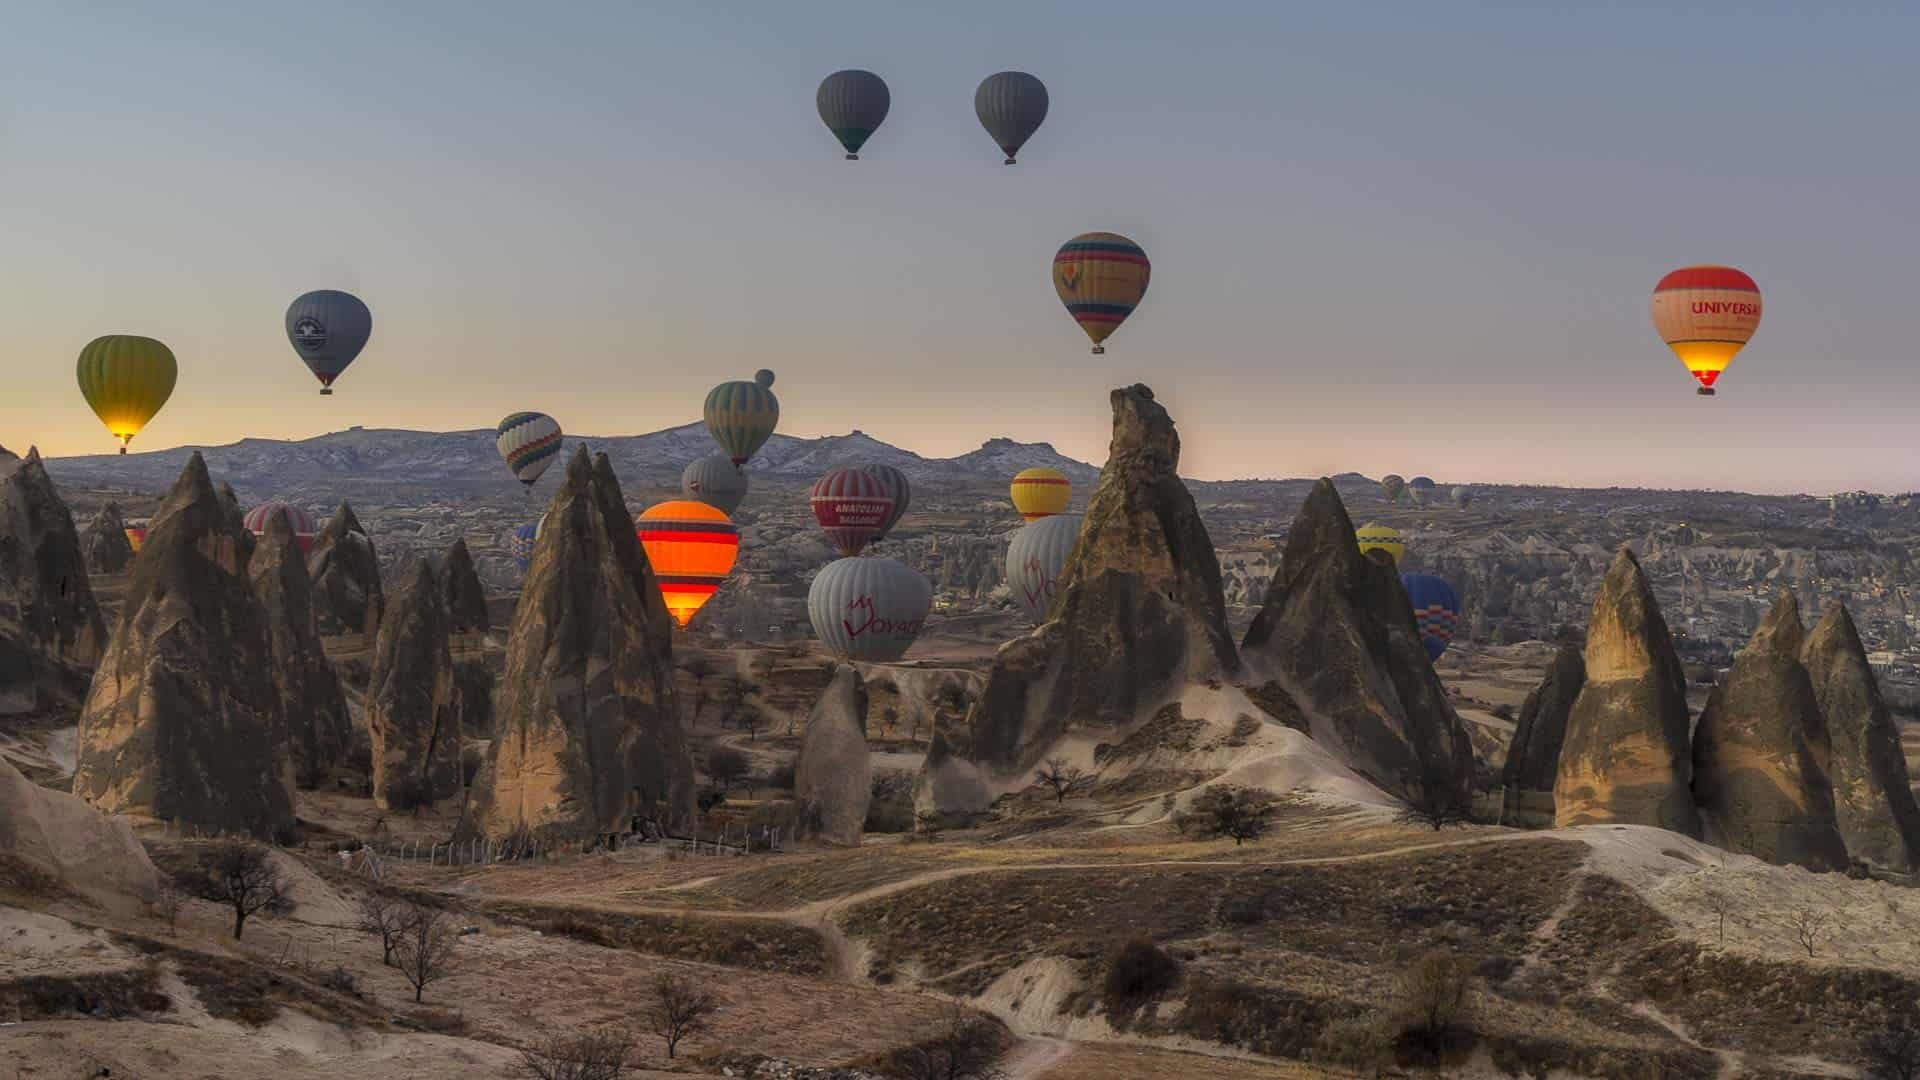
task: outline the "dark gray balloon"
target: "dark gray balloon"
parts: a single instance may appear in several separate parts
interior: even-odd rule
[[[816,93],[816,104],[820,117],[846,149],[847,160],[858,160],[858,151],[886,117],[890,106],[890,93],[884,81],[872,72],[852,69],[833,73],[823,80]]]
[[[699,459],[687,465],[682,476],[682,492],[687,498],[707,503],[731,516],[744,499],[748,491],[749,483],[744,470],[735,466],[725,454],[714,454]]]
[[[322,384],[321,395],[331,395],[333,382],[353,362],[370,338],[372,323],[370,311],[363,302],[351,294],[335,290],[319,290],[304,294],[293,301],[285,315],[285,329],[294,350]]]
[[[976,113],[983,126],[1006,155],[1005,165],[1015,165],[1017,152],[1042,124],[1048,112],[1049,96],[1044,84],[1036,77],[1024,72],[1004,71],[988,76],[977,88],[975,98]]]

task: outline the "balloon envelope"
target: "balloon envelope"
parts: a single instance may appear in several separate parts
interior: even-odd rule
[[[731,381],[720,384],[711,390],[704,403],[704,420],[710,435],[736,466],[744,465],[764,444],[777,426],[780,404],[770,388],[774,381],[773,371],[761,369],[752,381]]]
[[[148,531],[148,523],[143,521],[139,523],[129,523],[123,530],[133,552],[137,553],[141,548]]]
[[[348,293],[335,290],[318,290],[301,295],[293,301],[285,314],[285,327],[291,345],[322,385],[321,395],[331,394],[331,385],[357,357],[370,339],[372,324],[371,311],[360,299]]]
[[[1065,511],[1071,501],[1071,482],[1063,473],[1048,467],[1034,467],[1023,470],[1015,476],[1010,485],[1011,499],[1015,508],[1027,522],[1033,522]]]
[[[508,547],[510,553],[520,570],[524,571],[529,567],[539,530],[539,522],[529,522],[516,527],[509,536]]]
[[[1032,622],[1037,625],[1045,621],[1055,596],[1058,583],[1077,542],[1082,521],[1082,515],[1060,514],[1032,522],[1015,531],[1009,541],[1006,563],[1006,578],[1014,598]]]
[[[1093,353],[1104,353],[1103,342],[1132,312],[1144,296],[1150,275],[1150,263],[1143,249],[1125,236],[1108,232],[1091,232],[1075,237],[1060,248],[1053,260],[1053,278],[1058,296],[1093,343]]]
[[[1435,482],[1426,476],[1418,476],[1407,483],[1407,491],[1417,505],[1426,506],[1437,488]]]
[[[1451,493],[1452,500],[1460,509],[1465,509],[1470,506],[1475,496],[1474,490],[1467,486],[1456,486]]]
[[[1683,268],[1669,273],[1657,284],[1652,297],[1651,312],[1656,331],[1699,383],[1698,394],[1713,395],[1716,381],[1758,328],[1762,312],[1762,299],[1756,284],[1748,275],[1732,267],[1702,265]]]
[[[518,412],[505,417],[497,426],[496,448],[517,479],[529,488],[558,457],[562,444],[561,426],[547,414],[535,412]]]
[[[681,485],[684,497],[712,505],[731,516],[745,498],[749,488],[749,481],[743,470],[736,466],[724,454],[713,454],[696,460],[683,469]]]
[[[1437,660],[1445,651],[1455,632],[1459,615],[1459,601],[1453,588],[1441,578],[1430,574],[1402,573],[1401,580],[1410,602],[1422,642],[1431,660]]]
[[[989,76],[978,85],[974,100],[976,114],[983,126],[1006,156],[1005,164],[1015,164],[1017,152],[1037,130],[1047,115],[1049,98],[1045,85],[1036,77],[1025,72],[1004,71]]]
[[[1406,485],[1405,479],[1397,474],[1388,474],[1380,480],[1381,489],[1387,500],[1391,503],[1398,503],[1403,495]]]
[[[1389,555],[1394,565],[1398,564],[1405,550],[1405,541],[1397,529],[1376,523],[1370,522],[1355,531],[1360,551],[1364,554],[1374,550],[1382,551]]]
[[[107,335],[95,339],[82,350],[77,363],[77,381],[84,398],[112,435],[122,440],[121,453],[168,400],[177,382],[177,362],[171,350],[158,340],[134,335]]]
[[[653,505],[636,518],[636,531],[658,582],[666,608],[681,628],[709,601],[734,566],[739,546],[738,531],[725,513],[707,503],[691,500],[672,500]]]
[[[875,541],[885,539],[909,508],[911,497],[911,487],[907,476],[897,468],[882,464],[870,464],[859,467],[861,471],[879,481],[888,496],[893,499],[892,509],[880,530],[874,537]]]
[[[300,507],[278,500],[270,500],[254,507],[245,514],[243,519],[244,527],[256,537],[263,537],[275,513],[285,513],[299,548],[303,555],[310,552],[318,528],[312,515]]]
[[[857,469],[841,468],[828,473],[817,481],[810,494],[810,504],[816,518],[829,540],[843,556],[855,556],[879,533],[892,512],[893,501],[879,479]]]
[[[919,634],[932,605],[932,587],[926,578],[895,560],[881,557],[848,558],[830,563],[817,574],[809,588],[808,611],[816,636],[840,659],[889,663],[903,657]]]
[[[848,160],[858,160],[858,152],[886,117],[890,106],[890,93],[885,82],[873,72],[850,69],[833,73],[822,81],[816,92],[816,105],[821,119],[843,146]]]

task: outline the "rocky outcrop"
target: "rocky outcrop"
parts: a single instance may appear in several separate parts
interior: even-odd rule
[[[250,558],[257,545],[257,538],[245,527],[245,511],[234,488],[227,482],[222,481],[218,486],[217,493],[227,515],[229,525],[239,536],[243,566]]]
[[[303,555],[286,514],[273,515],[248,564],[248,577],[263,609],[274,659],[269,672],[279,694],[286,725],[287,745],[298,785],[316,788],[346,756],[354,733],[337,672],[323,651]]]
[[[1382,788],[1403,793],[1439,787],[1465,797],[1470,790],[1474,758],[1469,734],[1450,705],[1421,640],[1410,604],[1391,560],[1361,554],[1350,518],[1331,480],[1321,479],[1310,492],[1287,535],[1287,543],[1263,603],[1242,644],[1249,666],[1275,682],[1263,688],[1267,696],[1288,693],[1309,720],[1312,737]]]
[[[1851,858],[1900,873],[1920,869],[1920,807],[1916,807],[1901,741],[1867,659],[1866,651],[1847,608],[1837,602],[1829,605],[1805,642],[1802,655],[1829,737],[1831,752],[1828,769],[1839,831]]]
[[[462,732],[481,738],[490,737],[493,729],[492,702],[496,680],[486,657],[485,640],[490,623],[484,591],[464,539],[457,539],[441,559],[440,574],[449,620],[450,644],[453,660],[453,694]]]
[[[23,460],[0,447],[0,716],[40,712],[73,707],[85,692],[84,669],[95,665],[108,638],[89,581],[79,537],[69,512],[45,470],[37,451],[31,448]]]
[[[1521,709],[1502,773],[1503,797],[1502,824],[1524,827],[1552,827],[1555,818],[1553,793],[1569,717],[1586,678],[1582,648],[1569,644],[1561,646],[1540,685],[1530,692]]]
[[[440,575],[449,619],[449,632],[455,635],[485,633],[489,628],[489,617],[484,590],[464,538],[455,540],[441,559]]]
[[[81,536],[81,546],[85,564],[90,572],[105,575],[125,573],[135,556],[127,534],[123,512],[117,503],[109,502],[91,522]]]
[[[158,875],[128,821],[108,817],[74,796],[33,785],[6,761],[0,758],[0,869],[9,861],[18,862],[53,879],[62,887],[111,905],[118,898],[149,902],[157,896]]]
[[[343,503],[311,548],[307,564],[314,588],[315,609],[323,635],[375,634],[383,620],[384,602],[378,560],[374,546],[349,504]]]
[[[1180,445],[1172,419],[1144,385],[1112,391],[1113,425],[1109,459],[1091,497],[1074,553],[1062,575],[1053,618],[1028,635],[1000,648],[981,698],[961,726],[937,732],[930,748],[920,800],[944,811],[978,810],[1003,790],[1025,786],[1030,767],[1070,730],[1093,729],[1120,734],[1144,720],[1189,682],[1225,679],[1237,672],[1239,660],[1228,630],[1215,551],[1189,492],[1177,475]]]
[[[642,821],[683,821],[693,813],[695,788],[692,760],[680,727],[672,651],[672,625],[605,454],[589,460],[583,447],[575,453],[547,512],[510,630],[504,684],[496,702],[497,732],[474,788],[470,818],[474,827],[497,840],[526,836],[583,838],[631,830]]]
[[[868,706],[866,687],[853,665],[842,665],[811,711],[795,768],[795,798],[800,805],[802,822],[818,838],[830,844],[857,846],[861,839],[871,797],[872,775],[864,721]]]
[[[460,749],[461,729],[455,705],[453,673],[444,590],[430,561],[416,560],[410,574],[390,606],[378,631],[366,704],[366,715],[372,747],[374,802],[382,808],[406,810],[452,798],[461,788]]]
[[[1791,592],[1783,592],[1706,705],[1694,733],[1692,787],[1707,839],[1776,864],[1793,864],[1819,871],[1844,870],[1848,855],[1836,825],[1832,792],[1825,770],[1832,751],[1811,680],[1799,659],[1804,637],[1798,604]]]
[[[1622,547],[1611,563],[1594,603],[1584,654],[1586,679],[1568,720],[1554,791],[1556,826],[1615,823],[1653,826],[1699,837],[1700,827],[1690,788],[1689,720],[1684,673],[1652,590],[1632,552]]]
[[[274,660],[265,614],[246,577],[242,537],[215,492],[201,457],[195,453],[153,520],[126,590],[119,620],[94,676],[80,719],[74,793],[104,811],[264,837],[285,836],[293,827],[292,772],[279,693],[270,676]]]

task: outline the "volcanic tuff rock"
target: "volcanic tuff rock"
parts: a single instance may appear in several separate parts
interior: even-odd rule
[[[94,666],[105,647],[107,635],[90,586],[79,539],[70,514],[32,448],[23,460],[0,447],[0,715],[39,711],[76,703],[84,692],[84,676],[73,669]]]
[[[245,511],[235,490],[229,482],[222,481],[217,490],[220,501],[225,508],[231,526],[240,537],[244,563],[251,555],[257,545],[257,540],[245,526]]]
[[[1832,751],[1811,681],[1799,658],[1804,636],[1798,604],[1791,592],[1783,592],[1705,706],[1694,734],[1692,786],[1709,838],[1720,840],[1726,847],[1776,863],[1801,865],[1816,870],[1844,870],[1848,855],[1835,821],[1832,791],[1825,770]]]
[[[811,711],[795,768],[795,796],[801,807],[802,820],[825,842],[856,847],[861,839],[871,797],[872,773],[866,738],[867,691],[857,670],[851,665],[842,665]]]
[[[1409,602],[1391,561],[1371,559],[1359,551],[1352,523],[1332,481],[1323,478],[1313,487],[1287,535],[1287,543],[1265,599],[1242,644],[1247,660],[1278,679],[1264,688],[1264,693],[1289,692],[1309,719],[1312,736],[1381,787],[1404,792],[1437,784],[1463,795],[1470,789],[1474,759],[1469,735],[1451,706],[1422,644]]]
[[[196,454],[191,460],[154,518],[124,596],[120,618],[96,672],[80,719],[74,792],[104,811],[265,837],[287,834],[293,826],[292,776],[280,696],[270,676],[274,660],[265,612],[245,577],[244,542]]]
[[[1595,600],[1584,653],[1587,677],[1568,720],[1554,790],[1556,826],[1613,823],[1649,825],[1699,837],[1700,827],[1690,788],[1689,722],[1683,670],[1651,588],[1632,553],[1623,546],[1614,557]]]
[[[489,618],[484,590],[464,538],[454,541],[442,558],[440,572],[449,619],[449,631],[453,634],[485,633],[489,628]]]
[[[1903,873],[1920,867],[1920,807],[1916,807],[1901,741],[1869,665],[1865,650],[1848,610],[1837,602],[1829,605],[1805,642],[1802,656],[1832,744],[1829,772],[1839,830],[1851,858]]]
[[[639,820],[667,821],[689,817],[694,807],[693,764],[678,721],[671,623],[606,456],[589,461],[584,446],[569,460],[564,480],[550,504],[510,630],[503,690],[497,702],[498,731],[474,789],[472,822],[496,840],[518,836],[585,837],[629,830]]]
[[[312,587],[292,526],[283,512],[274,514],[247,565],[251,586],[264,611],[273,654],[270,675],[278,690],[287,726],[287,743],[298,785],[311,788],[320,784],[333,767],[345,757],[352,741],[353,729],[337,673],[323,651],[312,601]]]
[[[485,641],[489,620],[484,591],[464,539],[457,539],[442,557],[439,572],[448,613],[454,677],[453,691],[462,731],[482,739],[492,735],[492,700],[496,680],[486,658]]]
[[[308,557],[308,570],[314,585],[315,607],[323,635],[375,634],[382,622],[384,602],[377,556],[372,542],[350,506],[344,502],[316,540]]]
[[[927,760],[924,797],[943,811],[984,808],[1000,788],[1024,786],[1027,772],[1070,729],[1090,727],[1125,729],[1143,720],[1188,682],[1227,677],[1240,665],[1228,629],[1215,551],[1189,492],[1177,475],[1180,444],[1172,419],[1144,385],[1112,390],[1113,426],[1110,456],[1087,508],[1077,547],[1061,578],[1054,619],[999,649],[981,699],[958,730],[936,732]]]
[[[71,795],[33,785],[4,759],[0,759],[0,866],[13,859],[54,878],[62,886],[107,902],[123,896],[147,902],[157,895],[158,875],[129,822],[108,817]]]
[[[1530,692],[1522,707],[1503,769],[1503,824],[1531,827],[1552,827],[1554,819],[1553,792],[1569,716],[1585,681],[1585,666],[1581,648],[1570,643],[1560,648],[1540,685]]]
[[[135,555],[126,533],[126,526],[121,509],[117,503],[109,502],[95,517],[80,538],[86,566],[93,573],[118,574],[126,571]]]
[[[418,559],[379,627],[366,702],[366,716],[372,744],[374,802],[384,809],[409,809],[453,797],[461,788],[460,750],[461,730],[456,704],[445,595],[430,560]]]

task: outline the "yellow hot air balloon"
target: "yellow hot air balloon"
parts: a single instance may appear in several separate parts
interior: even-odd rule
[[[126,445],[149,422],[170,397],[177,381],[177,365],[174,355],[163,343],[147,337],[128,335],[108,335],[95,339],[82,350],[77,364],[77,381],[88,403],[112,435],[122,440],[121,454],[126,453]]]
[[[1011,498],[1016,509],[1028,523],[1066,511],[1071,495],[1071,485],[1069,479],[1059,471],[1048,467],[1035,467],[1020,471],[1011,482]]]
[[[1652,316],[1657,332],[1700,384],[1697,393],[1704,396],[1715,395],[1714,384],[1735,355],[1747,344],[1758,327],[1762,312],[1761,294],[1753,280],[1740,270],[1723,266],[1692,266],[1670,272],[1658,284],[1652,296]]]
[[[1388,554],[1396,566],[1399,562],[1405,550],[1405,541],[1397,530],[1388,526],[1370,522],[1356,530],[1356,536],[1359,548],[1363,554],[1376,550],[1382,551]]]
[[[1052,268],[1057,295],[1093,343],[1092,354],[1103,354],[1104,342],[1132,312],[1144,296],[1150,275],[1150,263],[1143,249],[1128,238],[1110,232],[1092,232],[1077,236],[1058,249]]]

